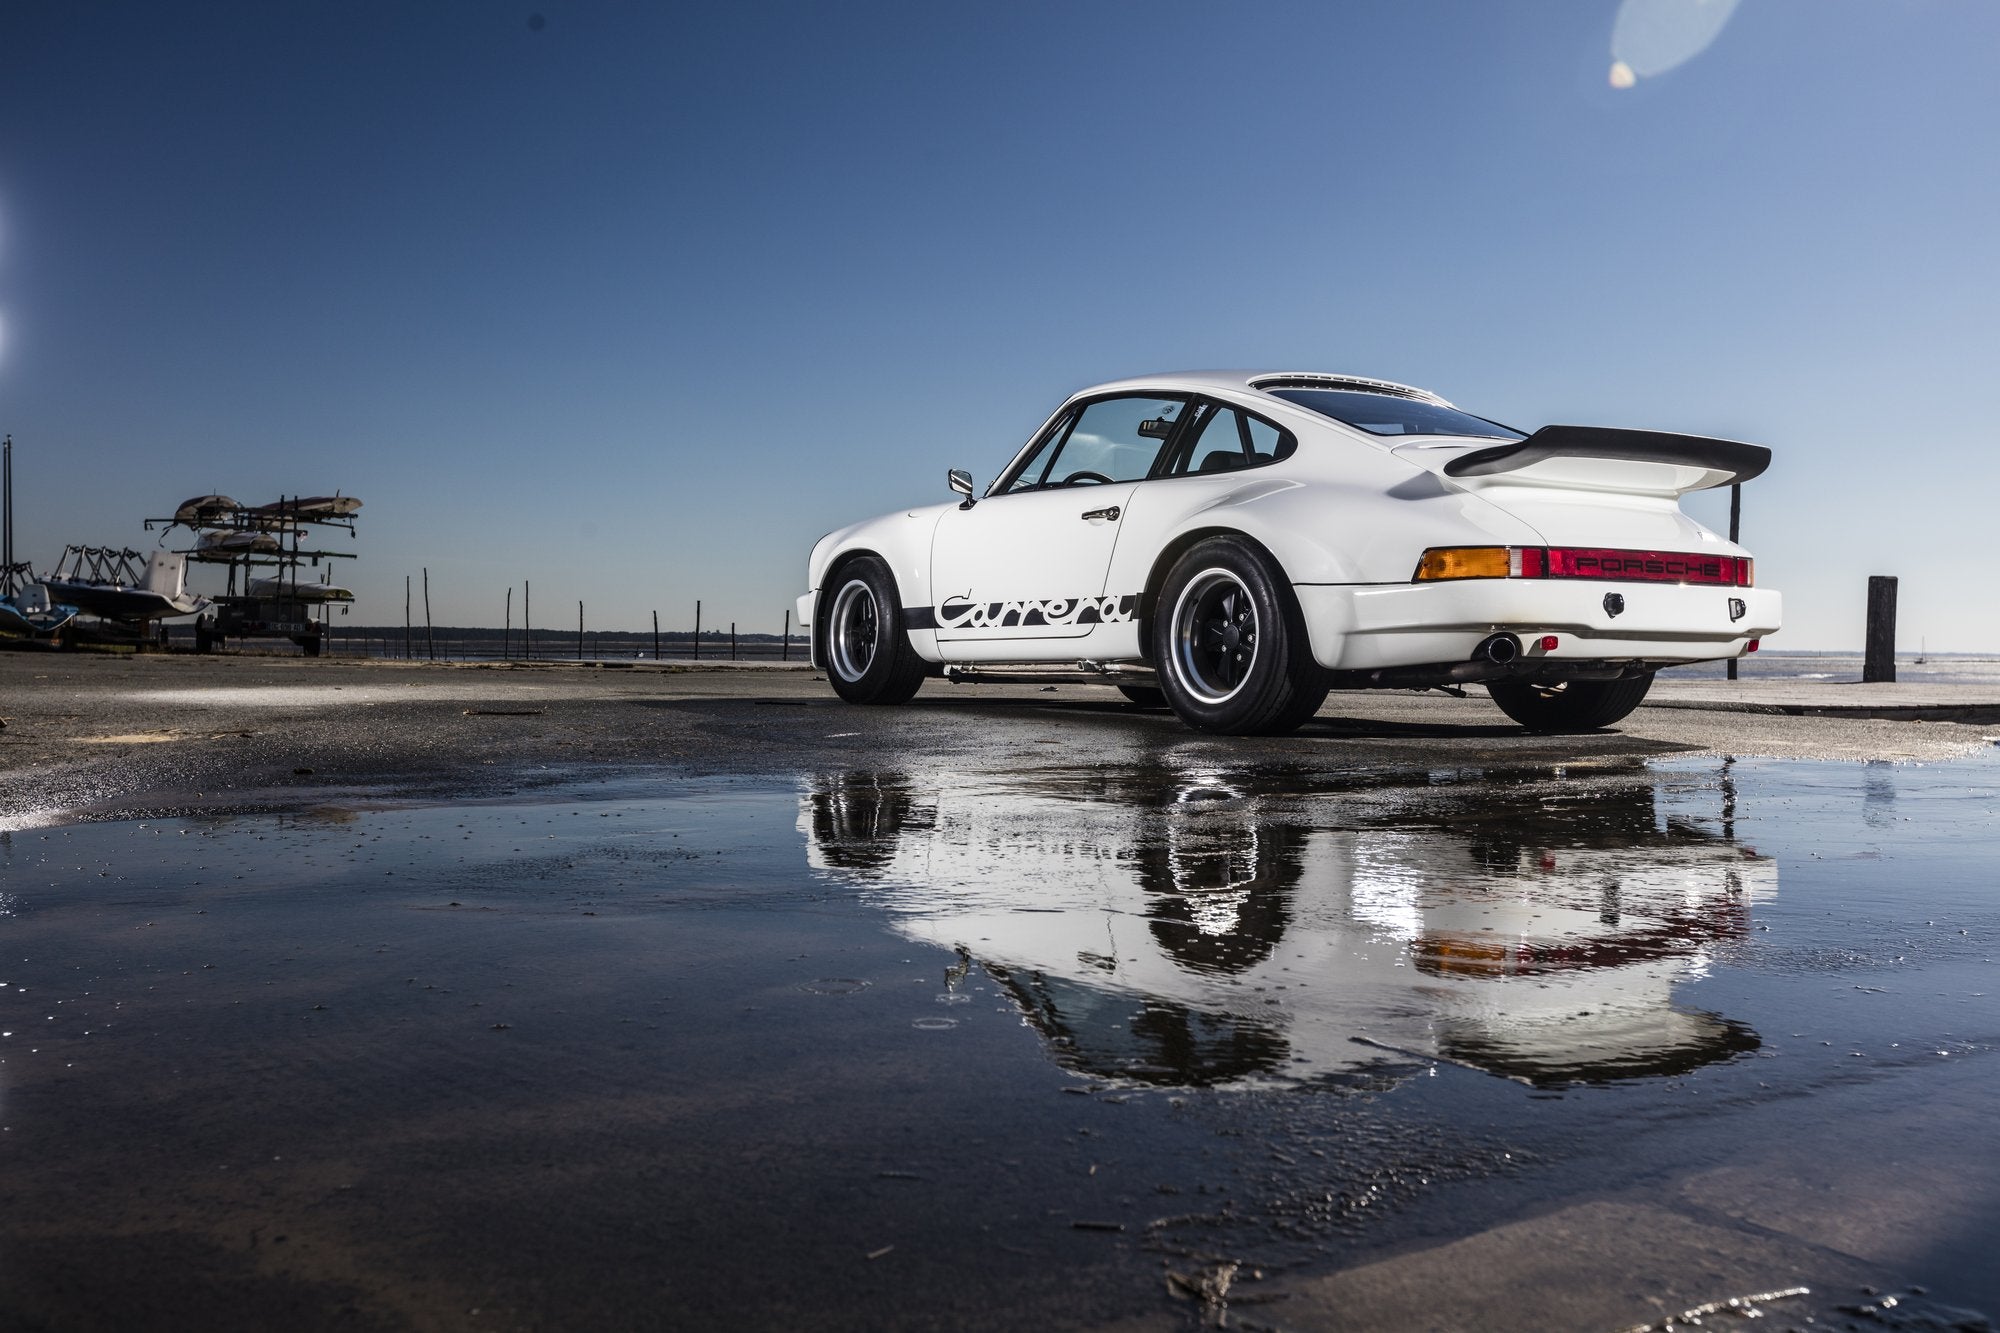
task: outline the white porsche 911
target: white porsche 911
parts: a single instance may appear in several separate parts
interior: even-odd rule
[[[843,699],[860,703],[904,703],[928,676],[989,680],[1006,667],[1064,668],[1117,687],[1140,706],[1169,706],[1192,728],[1231,734],[1289,732],[1318,710],[1330,689],[1484,686],[1507,715],[1535,731],[1589,730],[1613,724],[1639,705],[1660,667],[1742,655],[1780,627],[1780,594],[1753,586],[1751,557],[1680,511],[1681,494],[1755,478],[1771,458],[1763,446],[1652,431],[1553,425],[1527,434],[1459,410],[1432,393],[1392,382],[1326,374],[1186,372],[1091,387],[1067,400],[981,495],[963,470],[947,474],[959,501],[885,515],[826,535],[812,549],[799,623],[810,628],[813,660]]]

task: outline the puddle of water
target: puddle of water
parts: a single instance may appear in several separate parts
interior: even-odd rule
[[[1577,792],[1552,783],[1503,817],[1424,828],[1350,826],[1355,813],[1253,800],[1248,786],[1192,774],[1183,787],[1081,795],[1071,784],[921,788],[891,775],[842,774],[815,784],[802,796],[799,822],[814,869],[860,886],[908,939],[968,952],[996,978],[1068,1068],[1102,1078],[1171,1086],[1267,1086],[1349,1075],[1400,1057],[1444,1058],[1539,1082],[1560,1083],[1678,1073],[1757,1049],[1757,1035],[1743,1023],[1678,1001],[1675,987],[1706,969],[1720,946],[1749,932],[1752,912],[1778,895],[1778,864],[1724,834],[1663,814],[1654,777],[1643,772]]]
[[[1329,1265],[1472,1230],[1532,1207],[1765,1145],[1776,1161],[1870,1108],[1907,1118],[1924,1094],[1967,1106],[1990,1093],[2000,789],[1992,763],[1923,769],[1688,761],[1502,773],[1444,771],[1396,788],[1270,772],[1053,770],[982,779],[846,771],[788,783],[667,786],[615,799],[28,828],[0,834],[0,1146],[12,1184],[8,1244],[28,1282],[0,1301],[0,1322],[46,1318],[94,1283],[112,1312],[169,1282],[243,1323],[304,1302],[354,1307],[363,1323],[455,1322],[474,1306],[517,1321],[630,1322],[667,1293],[691,1323],[815,1322],[1077,1324],[1155,1308],[1161,1264],[1222,1256],[1256,1270]],[[1937,1208],[1935,1244],[1907,1268],[1970,1305],[1993,1299],[1952,1245],[1971,1213]],[[122,1256],[112,1283],[88,1259],[108,1245]]]

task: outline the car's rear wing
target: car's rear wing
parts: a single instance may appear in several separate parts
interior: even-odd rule
[[[1704,489],[1749,481],[1768,469],[1772,452],[1763,446],[1705,437],[1643,430],[1550,424],[1519,441],[1469,451],[1451,459],[1440,470],[1452,478],[1479,477],[1515,471],[1552,458],[1585,458],[1675,465],[1705,469],[1709,475],[1687,489]]]

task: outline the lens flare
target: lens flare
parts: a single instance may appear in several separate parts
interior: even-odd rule
[[[1716,39],[1737,8],[1738,0],[1622,0],[1614,23],[1611,53],[1614,61],[1608,78],[1613,89],[1631,88],[1639,79],[1653,77],[1670,71],[1701,53]]]

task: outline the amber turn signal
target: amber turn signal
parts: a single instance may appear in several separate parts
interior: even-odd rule
[[[1415,575],[1415,581],[1428,581],[1475,578],[1504,578],[1519,571],[1510,569],[1510,549],[1506,547],[1458,547],[1454,548],[1432,548],[1424,552]]]

